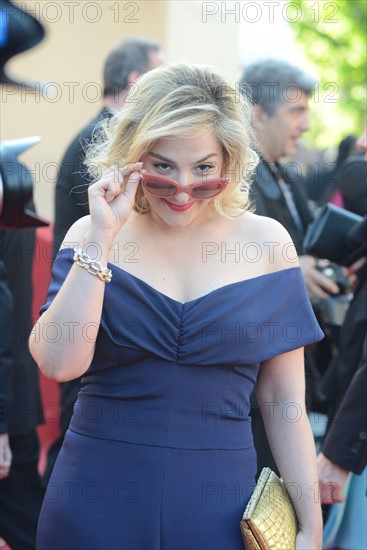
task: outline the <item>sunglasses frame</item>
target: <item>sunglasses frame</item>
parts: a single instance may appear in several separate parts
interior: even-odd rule
[[[181,192],[187,193],[192,198],[196,200],[209,200],[223,192],[230,182],[230,179],[227,177],[215,178],[193,183],[189,185],[184,186],[169,178],[155,174],[144,172],[141,176],[140,182],[144,190],[151,194],[152,196],[162,198],[170,198],[175,196]],[[196,188],[206,185],[209,183],[219,183],[221,186],[220,190],[213,196],[206,198],[199,198],[192,195],[192,191]],[[168,195],[160,195],[150,191],[147,187],[148,180],[152,180],[156,182],[163,182],[175,187],[175,193]]]

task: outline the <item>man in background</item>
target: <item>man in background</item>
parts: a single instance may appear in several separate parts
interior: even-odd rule
[[[93,136],[101,121],[111,118],[123,105],[130,90],[140,75],[161,65],[164,61],[163,54],[158,43],[140,38],[129,38],[113,49],[106,59],[104,67],[103,106],[98,115],[85,126],[72,141],[68,147],[61,162],[56,185],[55,204],[54,253],[55,257],[68,229],[80,218],[89,214],[87,190],[91,180],[84,163],[86,146],[92,141]]]
[[[254,146],[261,158],[255,172],[250,197],[257,214],[267,216],[277,220],[288,230],[299,256],[300,265],[310,300],[314,305],[319,300],[340,292],[338,286],[318,270],[316,261],[313,257],[303,254],[302,246],[307,226],[312,220],[312,215],[308,207],[303,177],[295,163],[281,164],[280,159],[293,157],[302,134],[310,128],[309,119],[309,102],[315,82],[309,75],[299,68],[282,60],[269,59],[257,62],[246,68],[240,82],[241,91],[252,102],[252,116],[255,141]],[[271,453],[263,426],[260,412],[253,398],[252,415],[254,439],[258,455],[258,473],[264,465],[270,467],[277,471],[276,465]],[[308,393],[316,391],[315,381],[319,376],[310,350],[306,350],[306,370],[311,387]]]
[[[1,379],[0,392],[0,535],[13,550],[34,550],[36,546],[36,533],[38,518],[44,494],[38,470],[39,450],[39,442],[36,427],[43,422],[43,410],[38,381],[38,368],[28,350],[28,338],[33,327],[32,310],[32,268],[35,246],[35,229],[0,229],[0,375]]]
[[[317,270],[314,258],[302,255],[302,245],[306,229],[312,218],[303,184],[304,180],[300,171],[294,163],[280,164],[280,159],[293,156],[303,133],[309,129],[309,101],[315,82],[309,75],[297,67],[281,60],[264,60],[248,66],[243,75],[240,83],[243,93],[248,96],[253,106],[253,123],[256,141],[255,147],[260,155],[260,159],[251,189],[251,197],[258,214],[274,218],[286,228],[290,235],[300,256],[301,267],[311,302],[338,292],[337,286]]]
[[[330,504],[344,501],[343,489],[350,472],[360,475],[367,465],[367,326],[366,304],[367,294],[367,258],[366,254],[367,240],[367,215],[364,209],[364,221],[358,225],[362,229],[360,242],[364,244],[364,253],[358,261],[349,268],[359,275],[359,285],[347,314],[346,322],[343,326],[340,353],[331,366],[332,378],[335,388],[337,406],[318,457],[318,465],[321,499],[324,504]],[[358,140],[357,147],[364,152],[364,162],[367,167],[367,130]],[[366,181],[358,167],[353,178],[359,188],[366,187]]]

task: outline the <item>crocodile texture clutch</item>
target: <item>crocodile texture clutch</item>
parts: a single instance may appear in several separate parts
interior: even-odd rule
[[[271,469],[267,468],[263,468],[255,489],[245,509],[240,525],[243,540],[246,550],[294,550],[297,531],[297,518],[291,501],[283,483]]]

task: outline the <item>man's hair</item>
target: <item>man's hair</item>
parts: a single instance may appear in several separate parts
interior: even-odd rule
[[[162,49],[157,42],[147,40],[136,37],[127,39],[114,48],[108,56],[105,63],[104,70],[104,85],[103,96],[113,95],[116,97],[122,93],[128,86],[128,77],[131,72],[136,71],[142,74],[149,70],[151,52],[158,52]]]
[[[286,102],[294,102],[298,96],[303,92],[310,96],[313,91],[313,87],[315,83],[315,79],[297,66],[288,63],[282,60],[272,59],[268,59],[251,64],[246,68],[240,81],[240,87],[242,92],[252,103],[260,106],[268,115],[272,116],[280,105]]]

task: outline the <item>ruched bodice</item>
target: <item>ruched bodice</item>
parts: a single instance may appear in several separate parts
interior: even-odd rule
[[[82,381],[82,387],[70,427],[79,433],[129,442],[184,448],[201,448],[237,449],[252,446],[249,416],[249,398],[256,380],[260,363],[276,355],[320,339],[322,335],[309,303],[300,269],[291,268],[227,285],[186,303],[181,303],[161,293],[145,282],[116,266],[109,266],[114,269],[112,282],[106,286],[102,318],[93,361]],[[55,262],[47,308],[72,265],[72,250],[63,249]]]

